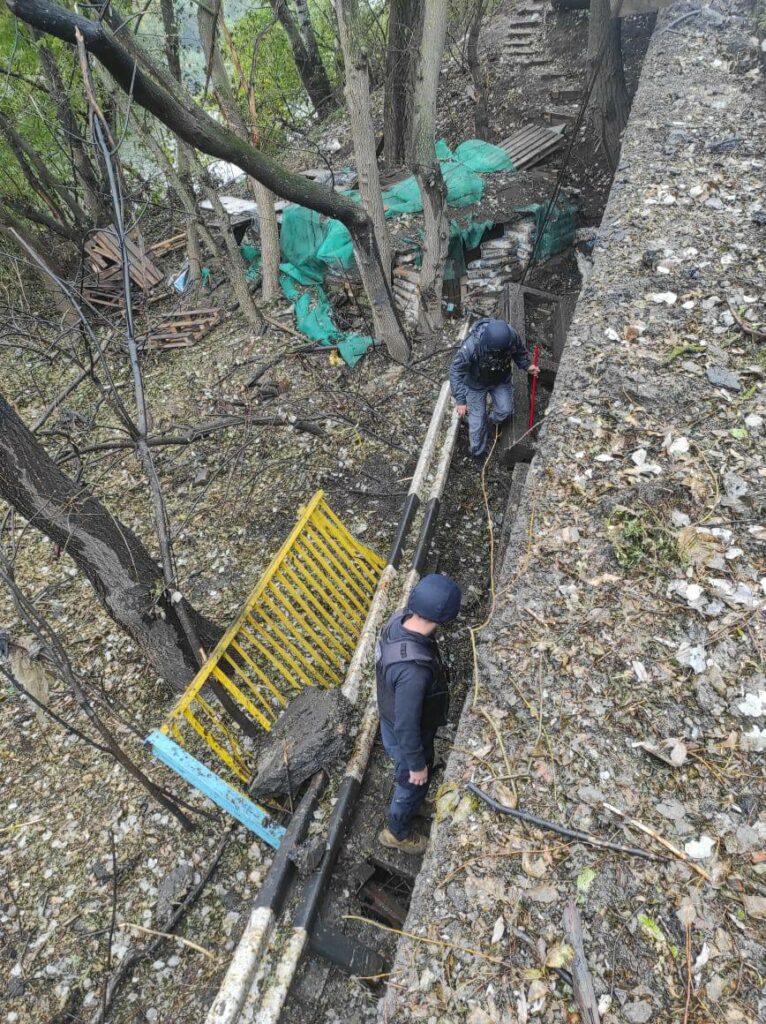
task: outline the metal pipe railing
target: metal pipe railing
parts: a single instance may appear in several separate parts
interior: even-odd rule
[[[253,905],[248,923],[241,937],[215,1000],[208,1012],[205,1024],[236,1024],[255,975],[258,960],[266,947],[281,909],[295,870],[290,857],[293,850],[304,838],[320,797],[327,783],[327,777],[322,771],[314,776],[294,813]]]
[[[299,805],[252,908],[251,916],[204,1024],[237,1024],[243,1010],[251,1012],[259,1000],[253,984],[294,874],[289,857],[293,847],[302,840],[326,780],[323,775],[315,776]],[[266,992],[257,1021],[277,1021],[318,910],[319,899],[329,880],[368,763],[378,724],[377,704],[373,686],[362,717],[353,751],[329,822],[324,859],[304,889],[291,935],[274,973],[274,985]],[[441,387],[401,513],[388,558],[365,621],[363,631],[348,670],[342,692],[356,703],[367,663],[374,650],[375,641],[390,600],[404,548],[421,501],[421,491],[429,473],[451,392],[447,381]],[[418,577],[430,545],[457,432],[457,417],[453,410],[427,501],[427,507],[402,596],[407,596]],[[467,332],[467,322],[459,335],[461,341]]]
[[[306,884],[293,918],[292,931],[273,970],[271,983],[259,1000],[258,993],[251,992],[245,1003],[245,1011],[257,1011],[253,1018],[261,1024],[277,1024],[280,1015],[318,913],[321,897],[329,882],[346,830],[355,808],[379,722],[375,687],[372,685],[354,748],[329,821],[324,858]],[[441,447],[439,463],[429,494],[428,507],[434,514],[424,516],[410,569],[402,594],[405,601],[419,577],[432,539],[441,498],[456,440],[459,421],[454,409]]]

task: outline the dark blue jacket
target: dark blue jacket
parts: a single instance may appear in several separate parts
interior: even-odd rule
[[[457,405],[467,404],[467,388],[487,388],[498,384],[510,382],[514,362],[523,370],[527,370],[531,362],[529,354],[520,336],[511,327],[511,340],[507,349],[496,352],[489,352],[482,344],[482,336],[489,319],[483,318],[475,324],[454,357],[449,370],[449,377],[452,394]]]
[[[435,733],[436,729],[447,721],[449,694],[447,674],[441,658],[436,640],[406,629],[406,612],[399,610],[381,630],[376,656],[377,699],[380,717],[394,732],[406,767],[412,771],[420,771],[427,765],[421,736]]]

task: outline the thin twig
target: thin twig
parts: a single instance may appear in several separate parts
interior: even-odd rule
[[[686,984],[686,999],[683,1020],[683,1024],[688,1024],[692,990],[691,942],[691,925],[687,922],[685,926],[685,948],[687,975]]]
[[[727,297],[727,303],[730,311],[736,322],[743,332],[750,335],[755,339],[759,341],[766,340],[766,331],[760,325],[750,324],[740,315],[732,303],[731,299]]]
[[[111,828],[109,833],[112,867],[112,889],[111,914],[107,940],[106,961],[104,981],[102,989],[102,1015],[106,1018],[107,1006],[107,981],[111,970],[113,941],[116,924],[117,900],[118,886],[117,857],[113,830]]]
[[[672,853],[676,858],[680,859],[707,881],[711,881],[711,876],[692,860],[684,851],[680,850],[654,830],[636,819],[630,817],[618,808],[604,801],[603,807],[616,815],[638,830],[647,835]]]
[[[217,958],[211,951],[194,942],[176,934],[152,929],[135,923],[127,922],[121,922],[119,928],[132,928],[142,933],[168,939],[172,939],[202,954],[210,959],[215,961]]]
[[[473,948],[450,942],[444,940],[432,939],[393,927],[384,925],[371,919],[356,915],[346,914],[342,919],[354,921],[372,926],[381,930],[423,943],[470,954],[491,963],[508,968],[510,965],[508,960],[491,956]]]

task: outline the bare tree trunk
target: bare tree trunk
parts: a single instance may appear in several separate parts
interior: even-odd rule
[[[168,599],[162,574],[155,561],[136,536],[83,487],[76,484],[64,474],[22,422],[4,398],[0,395],[0,496],[71,558],[88,579],[109,616],[131,636],[152,668],[180,693],[197,672],[197,660],[185,637],[176,606]],[[186,609],[204,646],[212,650],[222,631],[187,603]]]
[[[221,55],[216,28],[218,18],[223,19],[223,14],[218,6],[215,13],[201,4],[198,8],[198,22],[202,44],[218,104],[230,128],[236,132],[243,141],[250,142],[250,134],[233,92],[230,79]],[[261,273],[263,299],[271,301],[279,295],[278,277],[280,257],[279,234],[273,193],[264,185],[251,177],[249,185],[258,207],[259,226],[262,256]]]
[[[107,217],[107,206],[102,195],[102,186],[85,149],[83,138],[67,95],[58,62],[52,50],[45,44],[39,42],[37,52],[61,126],[65,148],[70,148],[73,165],[82,186],[85,207],[94,225],[103,224]]]
[[[279,284],[280,240],[274,193],[255,179],[250,179],[259,214],[259,230],[261,245],[261,277],[262,299],[267,302],[279,298],[281,294]]]
[[[228,258],[228,270],[237,301],[250,326],[256,331],[260,332],[266,324],[263,317],[253,299],[249,289],[241,253],[230,226],[228,215],[223,206],[214,186],[206,183],[204,187],[215,214],[221,226],[223,239]]]
[[[621,40],[621,18],[613,16],[610,0],[591,0],[589,20],[588,57],[591,68],[600,60],[599,69],[591,96],[589,114],[594,128],[603,145],[606,157],[612,171],[617,167],[621,143],[621,135],[627,121],[630,106],[624,74]]]
[[[28,24],[72,44],[80,35],[87,50],[95,55],[124,92],[132,94],[134,102],[150,112],[184,141],[207,154],[233,163],[285,199],[341,221],[350,231],[362,280],[370,302],[376,336],[395,360],[404,361],[409,357],[409,347],[393,303],[393,297],[381,264],[369,215],[359,204],[286,168],[218,123],[196,104],[170,76],[147,59],[136,45],[126,22],[113,3],[107,12],[106,22],[88,19],[54,3],[41,0],[4,0],[12,13]]]
[[[488,0],[475,0],[474,15],[468,32],[466,53],[474,90],[474,112],[475,134],[478,139],[489,140],[489,127],[486,92],[486,77],[482,69],[478,51],[478,46],[482,23]]]
[[[165,54],[171,74],[178,83],[182,84],[182,75],[178,27],[173,0],[161,0],[160,5],[164,31]],[[188,284],[192,290],[201,283],[202,262],[198,224],[199,218],[195,203],[191,211],[185,203],[185,224],[187,240],[188,272]],[[183,186],[185,192],[193,198],[194,194],[191,176],[192,154],[189,147],[179,139],[177,147],[178,177]]]
[[[345,66],[345,91],[350,120],[360,192],[364,205],[372,221],[384,271],[388,278],[391,270],[391,245],[385,217],[376,152],[375,135],[370,106],[369,79],[366,54],[361,47],[358,0],[335,0],[339,31]]]
[[[416,83],[413,143],[413,169],[418,181],[424,206],[424,244],[420,280],[422,323],[427,329],[440,327],[443,323],[442,308],[442,293],[443,271],[448,249],[449,227],[446,212],[446,187],[436,155],[435,136],[436,101],[440,70],[445,41],[448,10],[447,0],[424,0],[424,17],[419,59],[418,78]]]
[[[191,162],[188,150],[184,143],[179,141],[177,147],[178,173],[179,181],[183,183],[185,193],[192,198],[191,209],[186,208],[184,219],[186,235],[186,249],[188,260],[188,269],[187,286],[193,293],[202,283],[202,260],[198,219],[198,213],[195,202],[190,170]]]
[[[391,0],[389,12],[388,41],[386,55],[386,75],[384,105],[384,149],[383,156],[386,167],[390,169],[404,165],[409,154],[412,123],[415,74],[421,27],[422,5],[419,0]]]
[[[16,214],[57,234],[67,240],[79,245],[82,240],[82,233],[78,231],[67,223],[59,221],[18,198],[0,193],[0,204],[8,209],[12,214]]]
[[[24,243],[38,251],[47,251],[45,262],[47,268],[59,277],[63,276],[65,272],[56,259],[50,252],[50,245],[43,240],[33,235],[5,209],[0,209],[0,233],[9,238],[23,250]],[[42,271],[37,277],[52,300],[56,310],[69,319],[71,312],[69,304],[65,302],[59,290],[53,283],[51,274]]]
[[[306,36],[302,35],[290,8],[287,0],[270,0],[271,7],[287,35],[301,82],[321,121],[327,118],[337,107],[336,98],[320,56],[313,30]]]

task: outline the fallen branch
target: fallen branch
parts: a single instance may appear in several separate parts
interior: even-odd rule
[[[322,346],[312,342],[302,344],[283,351],[274,358],[260,367],[245,383],[245,387],[253,387],[256,382],[268,371],[278,365],[289,357],[302,354],[329,353],[337,350],[338,345],[332,345]]]
[[[685,863],[707,881],[711,881],[711,876],[698,865],[683,851],[676,847],[654,830],[636,819],[630,817],[619,809],[605,802],[603,807],[621,818],[630,825],[652,838],[679,859]]]
[[[473,783],[469,783],[467,789],[498,812],[515,818],[533,826],[575,839],[592,846],[613,850],[651,861],[662,861],[666,859],[638,848],[631,847],[601,839],[580,831],[571,829],[537,817],[527,812],[511,808],[496,801]]]
[[[545,967],[540,950],[534,940],[520,928],[512,926],[508,929],[514,936],[531,950],[542,967]],[[544,968],[551,971],[555,974],[566,984],[574,990],[574,981],[571,972],[564,968],[556,967]]]
[[[766,340],[766,330],[753,324],[748,323],[738,312],[733,305],[730,298],[727,297],[727,305],[738,326],[742,329],[744,333],[749,334],[757,341],[761,341]]]
[[[312,420],[300,419],[291,420],[283,416],[254,416],[242,415],[227,417],[189,427],[185,433],[166,433],[150,435],[145,440],[146,445],[150,447],[181,446],[190,445],[214,433],[239,426],[262,426],[285,427],[319,436],[324,436],[324,429]],[[76,457],[100,451],[135,450],[135,441],[127,439],[123,441],[107,441],[80,448],[75,452],[66,452],[57,460],[60,465]]]
[[[564,927],[574,954],[571,966],[575,998],[584,1024],[600,1024],[600,1015],[592,977],[588,967],[584,949],[581,917],[574,902],[570,900],[566,906],[563,917]]]

